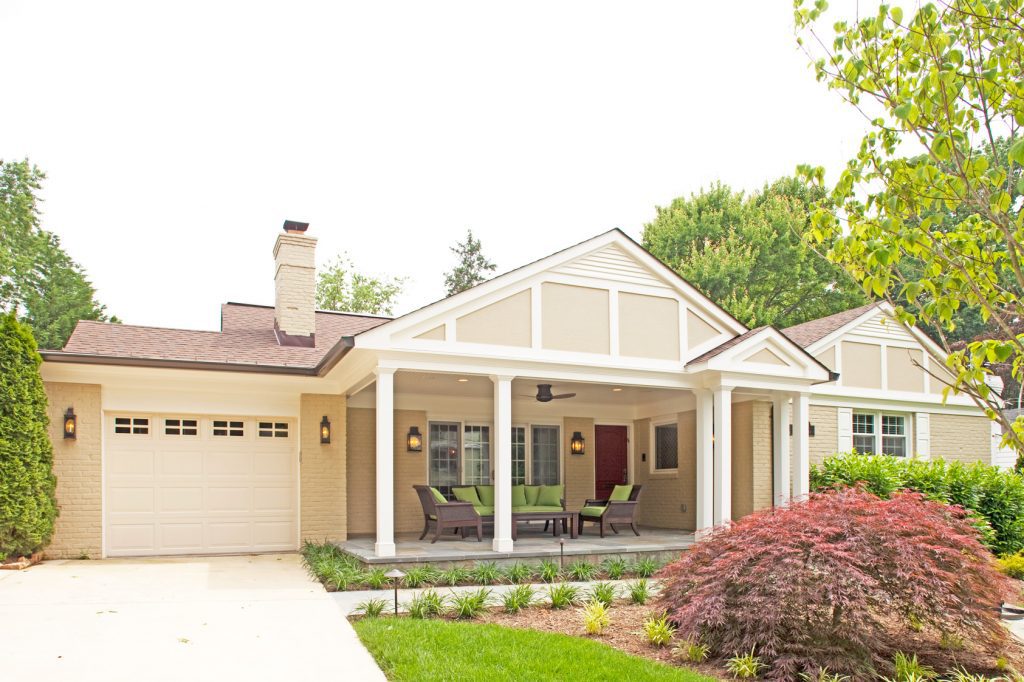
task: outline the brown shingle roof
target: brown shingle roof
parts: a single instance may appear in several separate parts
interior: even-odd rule
[[[874,302],[866,305],[782,329],[781,332],[797,344],[805,348],[851,322],[870,310],[880,305],[880,302]]]
[[[173,329],[83,321],[79,322],[64,348],[63,353],[117,358],[303,368],[313,368],[345,337],[354,335],[385,323],[389,318],[353,314],[318,311],[315,316],[316,330],[316,347],[279,346],[274,330],[274,307],[231,303],[222,305],[222,330],[218,332]]]

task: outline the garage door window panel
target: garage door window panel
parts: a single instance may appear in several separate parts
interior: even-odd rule
[[[186,418],[164,418],[164,435],[169,436],[189,436],[193,437],[198,436],[198,420]]]
[[[212,432],[214,437],[244,437],[244,422],[235,420],[213,420],[212,425]]]
[[[128,435],[149,435],[149,418],[139,417],[117,417],[114,421],[114,430],[115,434]]]
[[[259,421],[257,425],[257,436],[260,438],[287,438],[289,434],[289,426],[287,422]]]

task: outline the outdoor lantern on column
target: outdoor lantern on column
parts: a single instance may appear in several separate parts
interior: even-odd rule
[[[73,407],[68,407],[63,419],[63,433],[65,439],[76,439],[77,435],[77,416],[74,414]]]
[[[320,444],[330,444],[331,440],[331,424],[326,415],[324,415],[320,424]]]
[[[585,454],[585,440],[581,432],[575,431],[572,436],[570,443],[570,450],[572,455],[581,455]]]
[[[422,438],[418,426],[411,426],[407,436],[407,450],[410,452],[422,452]]]

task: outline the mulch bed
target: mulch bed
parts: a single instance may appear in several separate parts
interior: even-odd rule
[[[23,570],[42,561],[42,552],[37,552],[29,556],[23,556],[15,558],[10,558],[0,563],[0,570]]]

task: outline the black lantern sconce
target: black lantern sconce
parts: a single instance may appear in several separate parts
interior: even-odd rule
[[[814,424],[810,423],[808,426],[808,437],[815,437],[816,430]],[[791,423],[789,426],[789,435],[792,436],[793,434],[793,426]]]
[[[422,452],[422,438],[418,426],[411,426],[407,436],[407,450],[410,452]]]
[[[580,431],[577,431],[573,433],[570,443],[570,450],[572,455],[581,455],[585,454],[585,440]]]
[[[331,440],[331,424],[326,415],[324,415],[320,423],[320,444],[330,444]]]
[[[74,414],[73,407],[68,407],[63,419],[63,433],[64,439],[77,439],[77,416]]]

